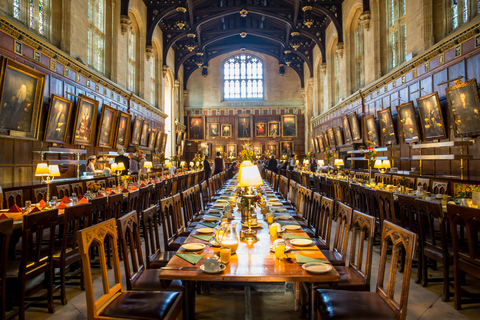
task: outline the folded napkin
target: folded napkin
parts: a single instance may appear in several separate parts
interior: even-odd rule
[[[3,215],[0,215],[0,221],[3,220],[8,219],[8,218],[5,214],[1,214]]]
[[[40,212],[41,210],[37,207],[36,206],[30,211],[30,215],[32,213]]]
[[[86,198],[82,197],[82,199],[76,204],[84,204],[88,203],[88,200]]]
[[[61,201],[62,202],[66,204],[70,203],[72,201],[66,196],[64,196]]]
[[[199,223],[207,227],[213,228],[217,225],[216,223],[204,222]]]
[[[219,213],[208,212],[206,215],[217,217],[221,217],[221,214]]]
[[[38,204],[40,208],[42,208],[46,206],[46,202],[42,199]]]
[[[284,238],[288,240],[297,239],[311,239],[308,237],[295,235],[293,234],[284,234]]]
[[[212,236],[210,235],[192,235],[192,237],[194,237],[203,241],[208,242],[211,240]]]
[[[111,191],[108,186],[105,190],[106,192],[110,192]]]
[[[135,191],[139,189],[134,185],[133,187],[132,185],[131,191]]]
[[[143,188],[147,186],[143,183],[141,183],[140,187]]]
[[[111,191],[110,190],[110,195],[115,195],[116,193],[117,192]]]
[[[133,186],[138,186],[138,184],[139,183],[135,182],[134,181]]]
[[[147,185],[150,185],[155,184],[151,181],[147,183],[149,184]]]
[[[84,198],[82,194],[78,194],[80,195],[77,195],[77,199],[80,200],[83,198]]]
[[[127,193],[130,191],[128,189],[124,188],[122,191],[122,193]]]
[[[278,220],[278,221],[275,222],[283,226],[288,225],[297,225],[291,222]]]
[[[192,264],[192,265],[196,265],[203,257],[203,255],[194,254],[176,253],[176,257],[177,256]]]
[[[294,255],[297,261],[297,263],[305,264],[306,263],[319,263],[330,264],[330,262],[323,260],[313,258],[298,254],[294,253]]]
[[[61,202],[56,206],[56,208],[61,209],[65,209],[67,206],[65,203]]]
[[[8,212],[22,212],[22,211],[15,203],[9,210]]]

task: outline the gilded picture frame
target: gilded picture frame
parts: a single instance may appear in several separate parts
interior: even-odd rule
[[[143,123],[143,119],[137,116],[134,118],[133,127],[131,141],[131,145],[136,146],[140,145],[140,140]]]
[[[116,139],[116,131],[118,115],[118,110],[110,106],[103,105],[99,124],[99,128],[97,138],[97,146],[107,148],[114,148],[116,142],[115,137]]]
[[[223,157],[224,155],[224,145],[215,145],[213,148],[213,156],[216,157],[217,152],[220,152],[220,156]]]
[[[267,123],[263,122],[257,122],[259,123],[255,123],[255,137],[258,138],[263,138],[267,137]]]
[[[446,131],[438,94],[439,93],[435,92],[422,97],[417,99],[417,103],[420,121],[420,126],[422,131],[422,135],[424,140],[428,140],[441,139],[446,138]]]
[[[352,142],[361,142],[362,140],[362,136],[360,126],[356,112],[353,112],[348,115],[350,130],[352,138]]]
[[[336,143],[335,137],[334,130],[333,128],[329,128],[328,130],[327,128],[327,134],[330,148],[333,149],[335,149],[337,144]]]
[[[323,132],[323,140],[325,143],[325,151],[328,148],[332,148],[332,146],[330,144],[327,131]]]
[[[235,144],[227,144],[227,157],[230,158],[236,158],[237,156],[237,145]]]
[[[282,115],[281,118],[282,126],[281,124],[282,130],[282,138],[293,138],[297,137],[298,133],[297,122],[297,116],[288,114],[289,115]]]
[[[219,123],[208,123],[207,126],[207,133],[209,139],[221,138],[220,137],[221,131],[221,127]]]
[[[379,146],[379,139],[376,121],[374,114],[366,117],[364,119],[365,136],[366,140],[371,142],[372,146]]]
[[[221,137],[224,138],[231,138],[232,136],[232,125],[230,124],[221,124]]]
[[[168,133],[163,133],[162,138],[162,151],[165,152],[167,143],[168,135]]]
[[[336,145],[340,146],[344,144],[343,138],[342,131],[340,127],[341,126],[338,126],[334,128],[335,139],[336,141]]]
[[[253,121],[252,115],[237,115],[236,117],[235,115],[236,133],[236,139],[239,140],[251,140],[253,137]]]
[[[155,148],[155,144],[157,135],[157,130],[151,128],[149,136],[148,141],[147,147],[153,149]]]
[[[72,101],[52,94],[45,128],[44,141],[47,142],[62,144],[66,144],[67,142],[68,128],[72,111],[73,105]]]
[[[268,124],[268,137],[275,138],[279,137],[281,136],[280,131],[280,122],[278,121],[269,121]]]
[[[163,135],[164,133],[160,131],[157,134],[155,145],[155,150],[159,152],[162,152],[162,147]]]
[[[325,150],[324,139],[322,135],[321,135],[316,138],[318,142],[319,148],[319,152],[324,152]]]
[[[270,151],[271,155],[272,153],[277,159],[279,156],[279,146],[277,142],[269,142],[271,143],[266,143],[265,148],[266,146],[266,150]]]
[[[381,140],[383,145],[390,145],[397,144],[396,134],[391,111],[391,106],[377,112],[377,116],[379,120]]]
[[[281,141],[280,144],[280,150],[282,155],[285,154],[289,155],[290,154],[294,153],[294,142],[292,141]]]
[[[402,134],[404,142],[418,142],[421,140],[419,127],[414,105],[412,101],[408,102],[396,107],[398,117],[398,121],[402,129]]]
[[[145,147],[147,146],[149,129],[149,123],[147,120],[143,120],[141,137],[140,140],[140,145]]]
[[[95,142],[95,131],[98,112],[98,108],[99,102],[96,100],[81,94],[77,104],[77,110],[73,132],[72,137],[72,144],[79,145],[89,146],[93,146]]]
[[[343,131],[345,139],[345,144],[349,144],[353,142],[350,126],[348,116],[346,115],[342,117],[342,121]]]
[[[204,141],[205,139],[205,132],[206,128],[205,123],[205,116],[196,115],[194,116],[189,116],[188,119],[188,140],[193,141]]]
[[[259,144],[255,144],[257,145],[253,145],[253,149],[254,155],[258,158],[262,157],[263,153],[263,145]]]
[[[457,80],[453,86],[446,88],[446,93],[449,109],[450,118],[452,119],[453,128],[455,137],[470,137],[480,135],[480,99],[478,89],[477,80],[474,78],[465,82]]]
[[[128,146],[130,134],[131,122],[132,117],[130,114],[120,111],[119,113],[119,117],[117,122],[116,135],[116,149],[120,148],[124,149]]]
[[[211,160],[211,150],[210,152],[211,143],[205,142],[200,142],[202,143],[198,143],[198,153],[204,156],[208,156]]]

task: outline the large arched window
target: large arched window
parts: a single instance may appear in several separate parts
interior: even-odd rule
[[[387,24],[387,37],[388,49],[389,69],[396,67],[406,60],[406,0],[386,0]]]
[[[317,111],[316,115],[320,115],[323,112],[325,100],[324,95],[324,87],[325,83],[324,80],[325,74],[324,76],[325,69],[325,65],[321,63],[319,63],[318,72],[318,79],[317,77],[318,83],[318,92]]]
[[[173,133],[172,126],[173,119],[172,114],[172,104],[173,100],[172,96],[173,90],[173,85],[170,73],[167,73],[165,77],[164,98],[164,112],[169,116],[165,120],[165,131],[168,135],[168,137],[165,152],[165,157],[170,158],[172,154],[172,137]]]
[[[333,53],[334,63],[334,90],[334,101],[333,105],[334,105],[339,102],[340,98],[340,67],[339,54],[336,52]]]
[[[469,18],[469,0],[448,0],[450,7],[450,13],[451,19],[448,19],[451,21],[450,32],[456,29],[464,23],[468,22]],[[477,1],[477,13],[480,13],[480,0]]]
[[[13,17],[26,23],[32,29],[36,31],[41,35],[46,36],[47,34],[48,22],[47,24],[48,0],[12,0],[13,12]]]
[[[352,59],[351,62],[351,73],[352,93],[358,90],[364,86],[364,31],[363,26],[360,22],[359,18],[363,10],[358,9],[353,18],[351,28],[351,33],[353,37],[352,41],[351,54]]]
[[[13,0],[13,14],[14,18],[19,19],[20,21],[21,17],[21,0]]]
[[[127,35],[127,52],[128,56],[127,57],[128,61],[127,70],[127,87],[129,91],[135,92],[136,86],[136,80],[135,82],[136,75],[135,70],[136,72],[136,27],[132,22],[132,27],[128,30]]]
[[[157,88],[156,77],[156,64],[157,54],[155,48],[153,48],[153,53],[151,58],[150,59],[150,101],[155,107],[156,103]]]
[[[240,54],[227,59],[224,63],[224,100],[255,99],[264,99],[264,75],[263,62],[257,57],[245,54]]]
[[[103,73],[104,71],[105,37],[105,0],[89,0],[88,3],[88,61],[89,65],[99,72]]]

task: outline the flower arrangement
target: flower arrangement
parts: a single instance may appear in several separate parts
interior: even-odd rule
[[[480,191],[480,186],[478,185],[458,184],[457,183],[455,190],[455,198],[458,199],[464,198],[471,199],[472,197],[472,192],[476,192]]]
[[[137,164],[139,164],[143,161],[141,160],[146,160],[146,156],[142,151],[137,148],[135,148],[135,152],[133,157],[131,159],[137,162]]]
[[[312,161],[315,157],[315,153],[313,151],[309,151],[306,155],[305,159],[309,159],[307,160]]]
[[[92,193],[96,193],[101,189],[101,185],[100,184],[95,182],[96,183],[91,183],[88,187],[90,192]]]
[[[164,164],[166,160],[165,155],[163,152],[159,152],[158,155],[160,164],[164,165],[162,164]]]
[[[326,147],[325,155],[324,156],[327,162],[329,162],[329,159],[333,157],[334,156],[332,152],[331,153],[331,149],[330,147]]]
[[[121,177],[122,184],[123,182],[124,184],[127,183],[127,184],[132,183],[132,177],[128,175],[125,175]]]
[[[249,144],[250,143],[246,143],[243,147],[244,148],[240,153],[240,154],[243,159],[244,160],[248,160],[253,161],[254,159],[254,152],[248,150]]]
[[[409,180],[405,177],[400,177],[397,181],[400,186],[407,187],[409,186]]]
[[[202,162],[204,161],[204,157],[200,154],[195,154],[193,159],[191,160],[194,162]]]
[[[346,169],[344,171],[343,169],[343,173],[345,176],[349,176],[350,174],[350,170]]]
[[[365,145],[361,145],[358,150],[360,150],[363,154],[365,160],[373,161],[374,160],[377,158],[377,153],[373,146],[373,144],[372,142],[368,140],[366,144],[366,147]]]
[[[264,153],[264,156],[268,158],[270,158],[272,154],[270,150],[266,150]]]
[[[176,154],[171,158],[172,161],[176,161],[179,165],[180,159],[180,155]]]

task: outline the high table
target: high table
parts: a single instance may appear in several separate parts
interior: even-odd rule
[[[269,235],[267,223],[259,215],[259,221],[263,223],[263,228],[256,228],[259,241],[250,245],[241,241],[235,255],[231,256],[230,261],[225,270],[217,274],[207,274],[198,269],[193,271],[177,270],[162,270],[160,279],[165,280],[181,279],[186,289],[186,319],[194,319],[195,311],[195,281],[248,283],[245,287],[245,319],[251,320],[250,288],[249,284],[283,282],[308,283],[310,292],[310,317],[314,320],[314,283],[333,283],[339,281],[340,277],[335,269],[323,274],[314,274],[306,271],[296,261],[292,252],[288,254],[294,260],[290,262],[276,259],[274,253],[271,253],[269,248],[277,238]],[[286,239],[287,245],[293,248],[293,252],[317,259],[328,261],[319,249],[314,245],[307,247],[295,247]],[[193,267],[190,263],[174,255],[166,267]],[[208,246],[200,253],[205,256],[197,263],[196,267],[203,265],[204,259],[219,252],[220,248]],[[233,223],[237,223],[237,236],[241,227],[241,214],[235,209]],[[207,243],[190,235],[184,243]],[[306,233],[301,229],[289,233],[307,237]],[[308,248],[316,251],[294,251]],[[296,220],[291,219],[291,224],[296,224]],[[197,228],[205,227],[199,223]],[[195,229],[192,234],[196,234]]]

